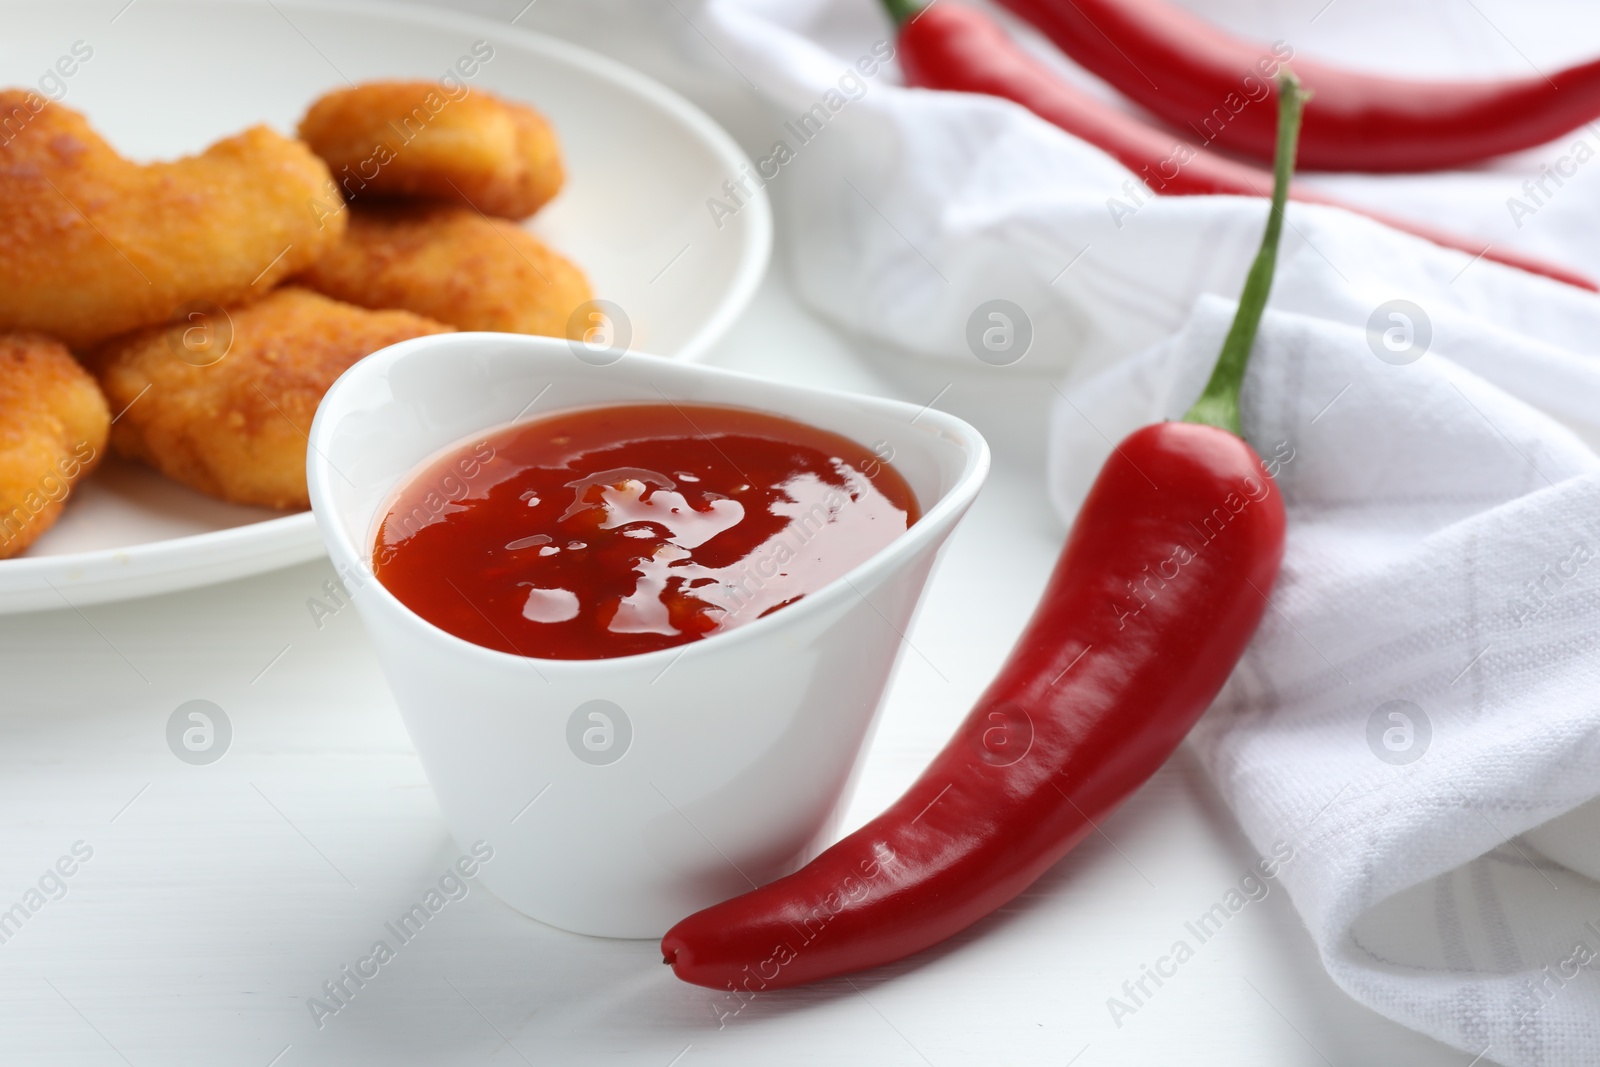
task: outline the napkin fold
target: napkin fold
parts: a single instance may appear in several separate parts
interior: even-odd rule
[[[1255,847],[1290,841],[1298,856],[1280,875],[1333,980],[1361,1003],[1469,1053],[1511,1065],[1593,1065],[1600,1042],[1600,697],[1600,456],[1600,297],[1436,246],[1338,209],[1294,204],[1243,399],[1246,434],[1275,470],[1289,507],[1290,532],[1284,570],[1252,649],[1191,739]],[[1032,334],[1025,362],[993,372],[1062,378],[1048,444],[1050,493],[1069,520],[1113,442],[1142,423],[1182,414],[1210,372],[1265,220],[1262,200],[1150,197],[1117,162],[1007,101],[903,89],[892,61],[893,32],[876,5],[855,0],[708,0],[685,39],[769,97],[773,119],[753,148],[758,174],[787,222],[793,283],[810,305],[845,328],[913,356],[976,367],[991,300]],[[1466,173],[1398,177],[1314,176],[1305,180],[1354,201],[1548,257],[1600,277],[1598,179],[1580,174],[1532,218],[1508,214],[1507,199],[1572,146],[1563,142]],[[1448,77],[1450,51],[1504,42],[1446,5],[1419,3],[1393,11],[1408,26],[1448,22],[1454,33],[1411,40],[1430,73]],[[1600,28],[1591,10],[1545,0],[1569,37]],[[1347,0],[1329,20],[1385,18],[1393,4]],[[1022,41],[1073,80],[1094,84],[1013,20]],[[1353,31],[1342,42],[1357,66],[1370,37]],[[1229,6],[1235,24],[1272,6]]]

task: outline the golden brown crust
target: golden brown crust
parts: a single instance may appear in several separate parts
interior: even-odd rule
[[[466,330],[484,330],[567,336],[573,311],[591,298],[588,283],[581,271],[514,222],[487,218],[465,207],[416,205],[353,209],[345,239],[297,281],[335,298],[370,308],[402,308]]]
[[[342,372],[366,355],[404,339],[451,330],[448,326],[402,311],[368,311],[295,287],[284,287],[256,303],[228,310],[226,322],[213,324],[225,333],[231,329],[231,343],[213,363],[183,348],[182,326],[151,328],[114,340],[91,357],[112,406],[129,406],[114,428],[112,443],[119,453],[143,460],[170,477],[200,491],[238,503],[280,508],[308,507],[305,476],[307,437],[319,400]]]
[[[285,277],[310,265],[341,236],[346,220],[326,166],[303,145],[260,126],[214,144],[201,155],[143,166],[123,158],[75,111],[21,90],[0,91],[0,329],[38,330],[81,350],[118,333],[166,321],[185,304],[202,301],[225,305],[259,298]]]
[[[527,218],[558,193],[564,177],[555,135],[546,120],[534,109],[464,86],[425,81],[377,81],[331,92],[314,102],[299,125],[299,135],[328,165],[347,198],[412,197],[467,203],[486,214],[514,219]]]
[[[57,520],[73,485],[98,464],[105,449],[110,417],[106,400],[92,378],[59,342],[39,334],[0,333],[0,560],[23,551]]]

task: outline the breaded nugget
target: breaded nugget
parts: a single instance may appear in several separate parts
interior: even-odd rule
[[[297,281],[330,296],[369,308],[402,308],[466,330],[484,330],[566,336],[573,311],[591,297],[587,281],[579,268],[549,249],[515,222],[484,217],[471,209],[444,205],[398,205],[375,209],[353,208],[346,237]]]
[[[110,419],[106,401],[94,380],[59,342],[38,334],[0,333],[0,560],[23,551],[57,520],[72,486],[98,464],[105,449]]]
[[[449,327],[403,311],[368,311],[295,287],[284,287],[256,303],[228,310],[231,327],[218,327],[231,341],[220,355],[210,351],[204,361],[191,358],[181,339],[187,325],[147,329],[109,343],[89,358],[112,405],[124,411],[113,430],[112,443],[119,453],[140,459],[185,485],[232,502],[280,508],[308,507],[305,475],[307,434],[321,397],[343,371],[373,351],[408,338],[449,331]]]
[[[77,112],[24,91],[0,91],[0,329],[38,330],[81,350],[120,332],[167,321],[180,307],[193,302],[238,303],[263,296],[279,281],[311,264],[343,234],[344,214],[326,166],[303,145],[259,126],[217,143],[201,154],[173,162],[139,165],[120,156]],[[317,211],[315,205],[332,199],[334,208]]]
[[[347,198],[412,197],[464,202],[487,214],[514,219],[526,218],[558,193],[564,177],[555,135],[544,118],[533,109],[460,84],[452,86],[425,81],[378,81],[333,91],[314,102],[299,125],[298,134],[329,166]]]

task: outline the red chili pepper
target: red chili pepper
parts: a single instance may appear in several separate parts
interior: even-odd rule
[[[908,83],[925,88],[981,93],[1010,99],[1070,133],[1102,149],[1138,175],[1157,193],[1180,195],[1209,194],[1263,196],[1272,185],[1270,172],[1181,142],[1060,79],[1052,70],[1017,46],[1001,26],[981,10],[943,0],[918,12],[907,0],[892,0],[890,7],[901,19],[899,58]],[[1488,243],[1464,238],[1296,188],[1289,195],[1296,201],[1341,207],[1442,246],[1515,267],[1591,291],[1600,291],[1592,281],[1576,272],[1528,256],[1492,248]]]
[[[1600,59],[1546,75],[1498,81],[1420,81],[1363,74],[1296,58],[1293,67],[1315,99],[1307,112],[1299,162],[1305,170],[1392,172],[1450,168],[1541,145],[1600,117]],[[1072,59],[1157,116],[1182,129],[1194,129],[1210,143],[1252,158],[1271,159],[1273,148],[1272,109],[1245,103],[1257,89],[1266,94],[1279,64],[1288,58],[1276,44],[1271,49],[1236,38],[1165,0],[999,0],[1041,30]]]
[[[665,935],[661,950],[679,978],[744,996],[890,962],[935,944],[1000,907],[1027,887],[1155,772],[1215,698],[1258,626],[1282,560],[1285,524],[1282,498],[1259,455],[1239,436],[1238,391],[1271,283],[1304,95],[1286,74],[1272,211],[1234,323],[1209,384],[1185,420],[1144,427],[1123,440],[1107,460],[1080,511],[1040,603],[1007,663],[949,742],[905,795],[882,814],[790,876],[687,917]]]

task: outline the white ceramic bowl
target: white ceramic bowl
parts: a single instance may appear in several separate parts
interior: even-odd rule
[[[831,840],[914,611],[941,546],[980,488],[990,463],[987,445],[972,427],[949,415],[893,401],[802,388],[632,353],[605,367],[581,360],[565,340],[465,332],[417,339],[377,352],[350,369],[326,395],[314,422],[307,466],[312,506],[332,561],[346,579],[449,827],[459,843],[485,839],[496,851],[480,875],[492,892],[532,917],[569,930],[606,936],[659,937],[676,919],[793,870]],[[663,400],[740,405],[790,417],[873,445],[885,441],[925,512],[910,530],[843,579],[741,629],[673,649],[620,658],[570,661],[525,658],[470,644],[423,621],[369,576],[374,525],[397,485],[428,458],[485,430],[566,407]]]

